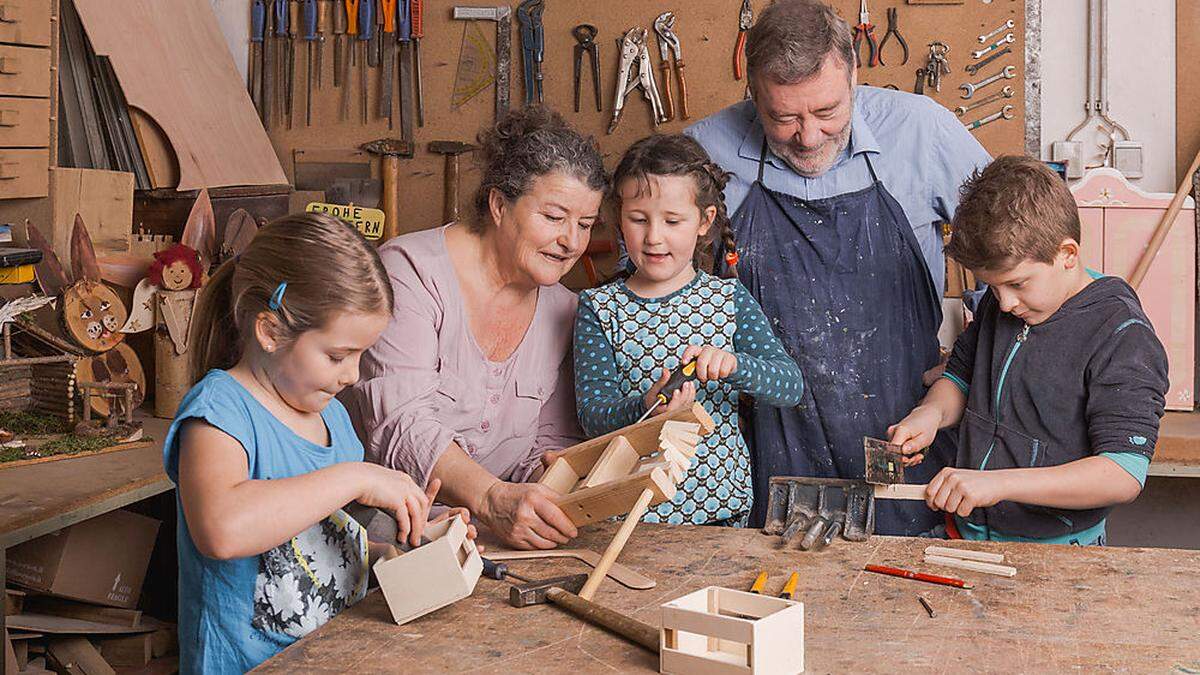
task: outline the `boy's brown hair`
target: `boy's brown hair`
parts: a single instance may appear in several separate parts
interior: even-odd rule
[[[1065,238],[1080,242],[1081,228],[1077,206],[1064,180],[1041,161],[1027,156],[1008,155],[998,157],[984,169],[976,171],[960,190],[961,200],[952,220],[952,237],[945,252],[969,269],[999,270],[1010,269],[1025,260],[1053,263]]]

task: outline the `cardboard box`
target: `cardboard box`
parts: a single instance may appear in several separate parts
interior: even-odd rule
[[[119,509],[8,549],[6,574],[9,581],[34,590],[67,598],[113,607],[132,608],[137,605],[146,571],[161,521]]]

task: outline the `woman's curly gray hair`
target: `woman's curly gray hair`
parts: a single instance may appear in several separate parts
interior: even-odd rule
[[[483,177],[474,198],[475,217],[470,224],[473,231],[482,232],[489,224],[489,196],[494,188],[510,203],[528,192],[535,178],[554,172],[560,172],[578,179],[588,187],[602,194],[608,189],[609,182],[596,141],[592,136],[585,136],[569,125],[560,114],[540,105],[533,105],[511,111],[492,127],[480,132],[477,139],[476,159]]]

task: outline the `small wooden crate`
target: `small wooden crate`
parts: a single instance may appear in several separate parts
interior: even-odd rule
[[[430,541],[397,557],[377,561],[373,567],[386,601],[397,624],[403,624],[466,597],[471,594],[482,572],[482,559],[473,541],[467,538],[467,526],[458,516],[427,528],[425,535]]]
[[[660,673],[742,674],[775,674],[804,672],[804,606],[800,602],[713,586],[694,592],[662,605]]]

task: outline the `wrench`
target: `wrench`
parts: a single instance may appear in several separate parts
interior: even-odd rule
[[[966,72],[972,76],[976,74],[979,70],[998,59],[1008,54],[1012,51],[1008,46],[1003,49],[994,53],[981,61],[977,63],[969,64],[965,67]]]
[[[1008,65],[1001,71],[994,75],[974,84],[969,82],[960,85],[960,89],[964,92],[961,96],[962,99],[971,99],[976,91],[988,85],[1001,79],[1013,79],[1016,75],[1016,70],[1014,65]]]
[[[967,106],[961,106],[956,109],[956,114],[961,117],[967,112],[974,109],[1003,98],[1010,98],[1014,96],[1015,92],[1012,86],[1005,86],[1001,92],[991,95],[972,104]]]
[[[998,49],[1004,45],[1013,43],[1015,40],[1013,33],[1008,33],[1005,37],[999,40],[985,48],[973,52],[973,58],[978,59]]]
[[[994,30],[984,35],[979,36],[978,39],[981,44],[985,44],[992,38],[1008,29],[1014,28],[1015,23],[1012,19],[1008,19],[1005,23]]]
[[[1015,115],[1013,105],[1005,105],[1002,110],[985,117],[969,124],[964,125],[968,131],[972,131],[992,122],[1002,118],[1007,120],[1012,119]]]

